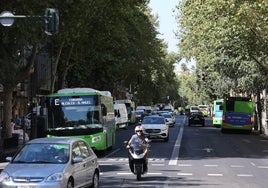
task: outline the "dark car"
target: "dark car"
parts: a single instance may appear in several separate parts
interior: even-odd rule
[[[190,113],[189,117],[189,121],[188,126],[191,126],[193,124],[198,124],[204,126],[205,126],[205,120],[204,115],[200,112],[193,112],[195,113]]]

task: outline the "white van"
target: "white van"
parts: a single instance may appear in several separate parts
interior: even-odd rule
[[[126,106],[125,104],[114,104],[115,121],[117,128],[125,128],[125,130],[128,126],[128,122],[129,123],[127,111]]]

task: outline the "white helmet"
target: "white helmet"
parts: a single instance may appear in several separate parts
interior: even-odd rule
[[[135,127],[135,134],[137,131],[141,131],[142,133],[142,126],[139,125]]]

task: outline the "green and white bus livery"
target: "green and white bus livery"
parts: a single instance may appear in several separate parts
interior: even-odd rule
[[[47,131],[46,133],[48,137],[76,137],[81,138],[87,141],[92,148],[96,151],[104,151],[113,147],[115,143],[115,130],[116,132],[114,113],[113,98],[109,91],[99,91],[94,89],[88,88],[67,88],[65,89],[60,89],[57,93],[51,94],[47,96],[47,123]]]
[[[222,124],[223,112],[223,101],[225,100],[221,99],[216,99],[218,100],[214,100],[213,105],[213,113],[212,118],[213,122],[213,126],[217,128],[221,128]]]
[[[238,130],[243,130],[248,132],[249,134],[252,130],[254,121],[254,102],[250,99],[252,98],[242,97],[227,97],[224,99],[223,106],[223,120],[221,128],[222,132],[229,129]]]

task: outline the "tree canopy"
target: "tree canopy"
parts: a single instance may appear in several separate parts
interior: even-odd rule
[[[34,66],[36,57],[41,53],[47,53],[51,62],[53,68],[50,92],[54,92],[59,89],[66,87],[89,87],[101,90],[107,90],[111,91],[114,97],[119,99],[125,97],[126,90],[132,93],[137,103],[150,104],[157,102],[163,97],[170,96],[175,100],[178,86],[174,71],[175,57],[167,53],[167,48],[163,41],[157,37],[157,18],[154,18],[148,5],[148,0],[129,1],[123,0],[94,0],[90,1],[80,0],[74,1],[70,0],[58,1],[37,1],[21,0],[9,1],[5,0],[0,2],[0,7],[4,10],[9,11],[16,15],[44,15],[45,8],[55,8],[59,10],[59,34],[48,36],[44,33],[45,19],[16,19],[14,24],[10,27],[0,27],[0,50],[1,54],[0,61],[0,66],[1,70],[0,77],[1,83],[4,87],[3,97],[5,108],[5,115],[3,131],[3,137],[11,137],[11,131],[10,123],[11,115],[11,109],[17,99],[13,96],[13,92],[19,83],[25,82],[35,71]]]
[[[227,1],[223,0],[184,0],[176,7],[180,10],[177,16],[180,30],[178,33],[179,45],[179,53],[181,57],[188,59],[192,58],[197,62],[196,78],[200,80],[199,74],[205,74],[205,80],[199,82],[200,87],[212,98],[217,98],[229,94],[231,90],[237,93],[241,93],[254,94],[263,89],[267,88],[267,76],[268,68],[267,57],[268,27],[267,23],[268,15],[268,3],[264,0],[249,1],[249,0],[242,1],[234,0]]]

